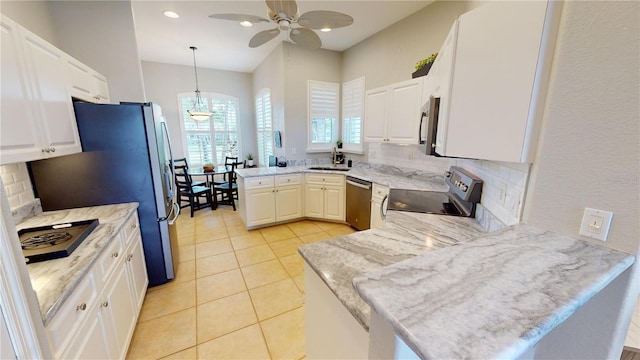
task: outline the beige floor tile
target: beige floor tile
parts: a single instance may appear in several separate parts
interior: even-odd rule
[[[253,232],[245,234],[231,237],[230,239],[233,247],[236,250],[243,249],[266,244],[264,238],[261,233],[257,232]]]
[[[194,307],[182,311],[155,319],[138,323],[135,330],[127,356],[127,359],[157,359],[187,349],[196,345],[196,329],[194,325],[196,322],[196,308]]]
[[[230,237],[241,235],[243,235],[254,232],[257,232],[257,230],[250,231],[246,229],[245,225],[239,224],[241,225],[234,225],[226,226],[227,232]]]
[[[264,321],[260,323],[266,342],[271,354],[274,359],[300,359],[305,355],[304,328],[304,307],[299,308],[286,313]]]
[[[334,237],[342,236],[354,233],[355,231],[354,229],[348,226],[345,225],[341,228],[337,228],[326,230],[326,232]]]
[[[264,237],[267,242],[279,241],[296,237],[295,233],[293,233],[287,225],[279,225],[270,227],[260,229],[260,231]]]
[[[197,325],[197,342],[200,344],[231,332],[248,326],[256,323],[257,319],[249,296],[247,292],[243,292],[238,294],[203,304],[197,306],[197,314],[198,318]]]
[[[277,259],[244,267],[241,268],[246,283],[248,288],[251,289],[285,279],[289,276],[285,269]]]
[[[310,234],[315,233],[322,231],[322,229],[311,221],[306,220],[300,221],[288,224],[288,226],[297,236]]]
[[[199,278],[239,268],[236,259],[236,258],[233,252],[230,252],[222,254],[216,255],[200,259],[196,259],[196,277]]]
[[[304,269],[303,260],[301,256],[298,253],[287,256],[281,257],[279,259],[291,277],[293,277],[303,273]]]
[[[173,285],[169,283],[164,285],[162,288],[148,292],[145,297],[138,321],[145,321],[157,318],[196,306],[196,285],[195,280]]]
[[[297,287],[292,279],[288,278],[287,279],[253,289],[249,291],[257,316],[260,321],[279,315],[303,305],[304,301],[304,297]]]
[[[196,245],[193,244],[189,245],[179,246],[179,261],[182,262],[190,261],[195,259],[195,246]]]
[[[219,226],[211,229],[209,228],[197,227],[195,231],[194,240],[195,244],[205,242],[229,238],[224,225]]]
[[[201,304],[222,298],[245,291],[247,290],[241,273],[239,269],[229,271],[204,277],[197,279],[197,304]]]
[[[240,219],[239,215],[233,216],[228,216],[224,215],[223,218],[224,224],[227,226],[241,225],[242,224],[241,217]]]
[[[292,278],[296,284],[298,288],[303,294],[305,293],[304,280],[304,273],[297,275],[296,276]]]
[[[179,246],[191,245],[195,244],[195,230],[194,230],[190,232],[183,232],[179,230],[178,231],[178,242]]]
[[[175,278],[168,283],[170,285],[187,282],[187,281],[191,281],[196,279],[195,272],[195,265],[196,261],[194,260],[185,262],[181,262],[176,265],[175,272]]]
[[[255,324],[228,334],[207,342],[198,345],[198,359],[204,360],[215,359],[236,359],[240,360],[251,359],[271,359],[259,325]]]
[[[197,348],[198,347],[194,346],[189,348],[170,355],[165,357],[161,358],[161,360],[193,360],[197,359]]]
[[[321,229],[325,231],[334,229],[338,228],[342,228],[346,226],[348,227],[349,226],[344,224],[338,223],[319,221],[314,221],[314,224],[321,228]]]
[[[197,259],[220,254],[232,251],[233,249],[229,240],[225,238],[225,239],[210,241],[195,244],[195,255]]]
[[[268,245],[266,243],[263,245],[249,248],[235,251],[238,262],[241,267],[255,264],[267,261],[269,260],[276,259],[276,256]]]
[[[272,242],[269,244],[276,255],[280,257],[292,255],[297,253],[298,246],[304,245],[304,243],[297,238],[292,238],[294,239],[289,239],[280,241]]]
[[[224,226],[224,223],[220,214],[216,214],[212,212],[208,216],[204,216],[196,218],[195,223],[198,226],[206,227],[214,229],[221,226]]]
[[[325,231],[321,230],[320,232],[312,233],[313,234],[300,235],[299,238],[302,241],[307,244],[325,240],[335,237],[329,234]]]

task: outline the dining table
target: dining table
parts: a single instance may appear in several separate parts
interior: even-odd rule
[[[234,180],[233,172],[238,168],[238,165],[242,165],[244,162],[238,162],[227,165],[216,166],[213,171],[206,171],[201,167],[191,168],[187,170],[187,174],[194,176],[206,176],[206,184],[211,190],[213,194],[214,209],[217,208],[219,203],[217,197],[213,188],[216,184],[220,184],[222,182],[215,182],[215,175],[223,175],[225,178],[224,182],[229,182],[229,187],[231,187]],[[230,176],[225,176],[228,174]],[[235,210],[235,204],[234,207]]]

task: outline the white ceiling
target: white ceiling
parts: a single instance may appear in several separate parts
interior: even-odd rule
[[[212,19],[207,16],[211,14],[231,13],[250,14],[268,18],[265,1],[249,0],[221,1],[185,1],[181,0],[167,1],[131,0],[132,5],[139,51],[141,60],[183,65],[193,65],[193,56],[189,46],[199,47],[196,53],[197,66],[201,67],[244,72],[252,72],[274,49],[282,40],[288,40],[288,33],[283,31],[277,38],[257,48],[248,48],[249,39],[258,32],[276,27],[273,23],[257,24],[250,28],[246,28],[233,21]],[[354,18],[354,23],[347,27],[336,29],[327,33],[317,32],[322,41],[324,49],[343,51],[372,35],[430,4],[432,0],[397,1],[361,0],[344,1],[328,0],[321,1],[307,0],[298,0],[299,14],[314,10],[330,10],[348,14]],[[173,10],[181,16],[177,20],[163,16],[164,10]]]

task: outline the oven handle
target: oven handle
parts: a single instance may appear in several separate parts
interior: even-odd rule
[[[382,220],[384,220],[386,219],[386,215],[384,212],[384,204],[387,199],[388,201],[388,193],[387,196],[386,194],[381,202],[379,212],[380,210],[380,216]]]
[[[355,186],[360,188],[368,190],[371,189],[371,185],[367,185],[354,182],[350,180],[346,180],[346,183],[349,185]]]

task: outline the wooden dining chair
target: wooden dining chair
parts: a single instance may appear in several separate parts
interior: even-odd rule
[[[211,188],[207,186],[193,185],[191,177],[188,173],[188,167],[184,165],[175,166],[175,179],[178,190],[178,197],[180,208],[190,207],[192,218],[196,209],[197,210],[209,207],[213,210],[215,207],[214,201],[212,195]]]
[[[237,164],[233,163],[227,167],[231,171],[227,174],[225,174],[227,181],[223,183],[219,184],[214,184],[213,189],[213,194],[216,205],[221,204],[232,205],[234,211],[236,211],[235,200],[238,199],[238,189],[236,181],[236,176],[235,171]],[[220,195],[220,200],[218,200],[218,195]]]
[[[176,167],[186,167],[188,170],[189,166],[186,158],[180,158],[178,159],[174,159],[173,161],[173,165]],[[206,186],[206,182],[202,181],[195,181],[197,182],[192,182],[192,186]],[[170,166],[172,163],[170,160]]]

